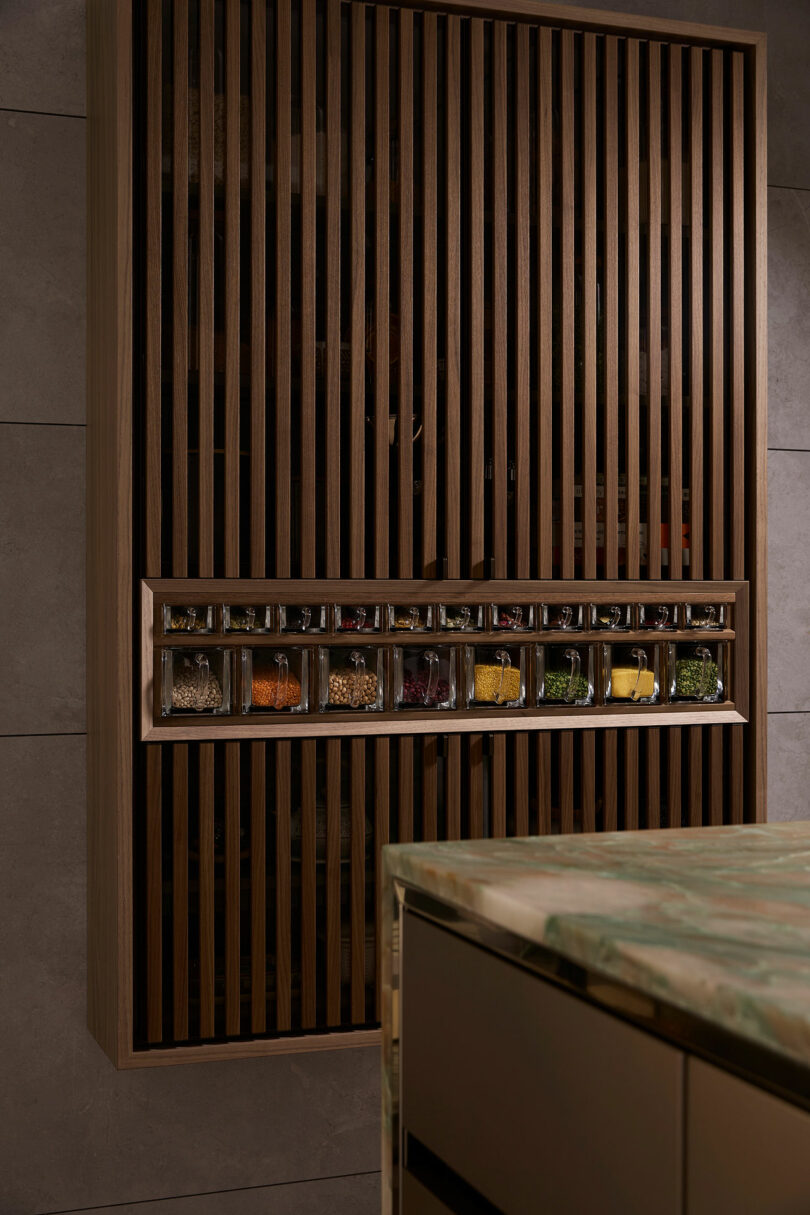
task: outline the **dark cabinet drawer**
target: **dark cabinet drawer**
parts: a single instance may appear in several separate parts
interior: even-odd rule
[[[620,1211],[625,1215],[681,1215],[681,1183],[683,1054],[510,963],[410,913],[405,916],[402,952],[401,1125],[506,1215],[535,1215],[543,1211],[574,1215],[589,1211]]]

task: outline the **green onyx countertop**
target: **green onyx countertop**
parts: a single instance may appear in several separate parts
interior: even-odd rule
[[[412,886],[467,915],[506,930],[611,979],[802,1066],[810,1068],[810,826],[809,822],[766,825],[402,845],[384,849],[387,877]]]

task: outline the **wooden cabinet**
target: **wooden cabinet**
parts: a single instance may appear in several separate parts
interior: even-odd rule
[[[88,687],[90,823],[90,1024],[119,1066],[376,1042],[379,1017],[379,848],[389,840],[743,822],[765,815],[765,406],[764,45],[760,35],[552,8],[525,0],[419,8],[336,0],[91,0],[89,7]],[[249,640],[224,625],[227,606],[301,607],[393,606],[484,608],[480,647],[504,649],[492,606],[534,611],[535,630],[523,637],[524,698],[477,704],[467,638],[425,633],[425,644],[455,647],[456,707],[396,709],[397,631],[383,628],[377,640],[382,704],[372,713],[325,703],[318,646],[339,646],[334,613],[320,638],[271,631]],[[544,630],[542,605],[570,606],[594,659],[591,703],[551,704],[539,698],[540,647],[565,643],[567,633]],[[590,626],[597,605],[631,613],[626,642],[659,664],[658,704],[607,699],[605,638]],[[670,647],[703,642],[724,674],[722,696],[687,703],[672,694]],[[245,646],[293,658],[308,704],[256,704]],[[645,634],[640,605],[693,603],[726,611],[723,633]],[[161,689],[162,670],[185,670],[185,692],[214,661],[220,690],[205,708]],[[161,629],[161,607],[214,607],[206,643]],[[214,659],[162,660],[163,652],[207,649]]]

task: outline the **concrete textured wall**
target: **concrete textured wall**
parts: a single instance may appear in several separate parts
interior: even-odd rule
[[[319,1215],[367,1215],[379,1208],[378,1052],[371,1050],[116,1073],[90,1038],[84,1026],[84,300],[85,120],[83,0],[1,0],[0,25],[0,616],[18,648],[4,652],[7,695],[0,699],[0,956],[3,960],[0,1009],[0,1215],[38,1215],[85,1211],[162,1215]],[[770,817],[777,819],[810,817],[805,792],[810,786],[810,409],[810,6],[803,0],[627,0],[627,10],[766,30],[769,34],[770,448]]]

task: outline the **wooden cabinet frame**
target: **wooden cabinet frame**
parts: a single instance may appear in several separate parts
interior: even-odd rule
[[[141,402],[134,399],[133,374],[142,352],[133,350],[133,12],[131,0],[88,0],[88,555],[87,559],[88,723],[88,1021],[91,1032],[115,1065],[122,1068],[368,1044],[380,1040],[377,1029],[232,1040],[171,1047],[135,1049],[134,904],[133,882],[134,764],[142,696],[137,675],[137,624],[141,610],[133,550],[134,415]],[[766,48],[764,34],[513,0],[499,5],[483,0],[451,0],[426,6],[429,12],[536,22],[559,29],[675,41],[686,46],[738,51],[742,55],[745,146],[734,145],[733,155],[744,158],[745,254],[730,267],[744,314],[745,350],[733,348],[729,373],[745,393],[747,446],[730,454],[736,477],[731,493],[740,495],[745,481],[745,551],[732,535],[735,581],[725,585],[737,594],[747,577],[749,602],[747,707],[738,702],[733,711],[749,721],[744,771],[751,818],[766,818],[766,408],[767,374],[766,317],[767,279],[766,212]],[[153,436],[146,436],[147,475],[155,477]],[[561,521],[566,536],[572,535],[573,513]],[[458,576],[451,551],[448,575]],[[276,340],[290,337],[281,323]],[[232,530],[237,523],[231,512],[225,525]],[[477,513],[471,526],[483,525]]]

